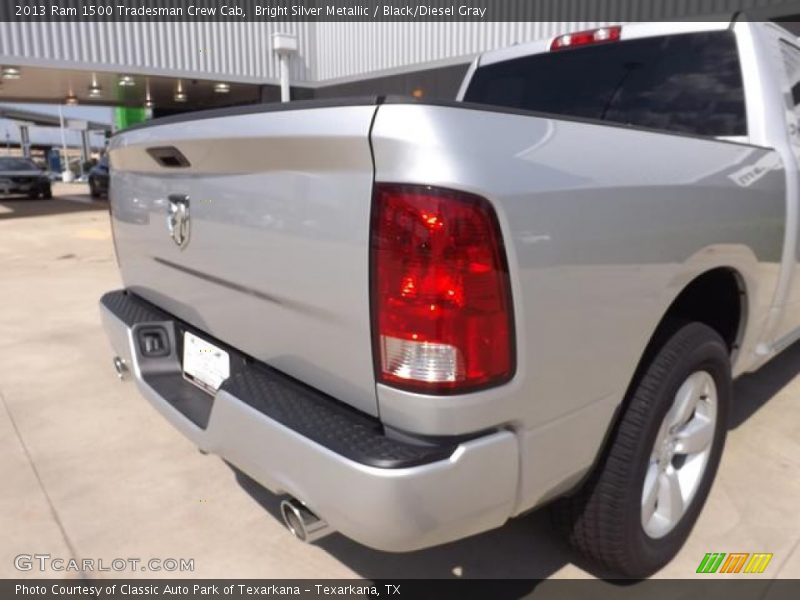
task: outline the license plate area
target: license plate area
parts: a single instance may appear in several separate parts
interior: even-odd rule
[[[212,395],[214,395],[224,380],[230,376],[230,358],[229,353],[221,348],[186,330],[183,335],[183,375],[185,379]]]

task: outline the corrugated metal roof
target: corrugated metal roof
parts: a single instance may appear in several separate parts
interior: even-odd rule
[[[270,35],[277,32],[294,33],[300,42],[298,56],[292,60],[291,77],[295,83],[314,85],[321,82],[350,79],[437,61],[467,60],[476,53],[609,22],[541,21],[537,22],[130,22],[0,22],[0,62],[77,69],[213,79],[254,83],[275,83],[279,75],[277,60],[271,49]],[[606,0],[608,16],[625,14],[636,20],[659,19],[715,14],[730,16],[740,2],[736,0],[685,0],[671,3]],[[561,18],[578,15],[586,0],[541,0],[543,14]],[[755,5],[770,5],[775,0],[750,0]]]
[[[277,59],[271,49],[271,34],[279,32],[296,34],[298,38],[300,59],[292,61],[292,77],[296,82],[310,79],[310,57],[314,56],[312,23],[205,22],[201,23],[131,22],[0,22],[0,63],[136,73],[182,77],[191,77],[262,83],[279,79]]]

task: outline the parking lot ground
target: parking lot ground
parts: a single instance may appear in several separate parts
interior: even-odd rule
[[[139,395],[131,383],[119,383],[112,369],[110,349],[100,326],[97,301],[105,291],[122,287],[114,257],[106,204],[89,200],[80,186],[56,187],[57,200],[0,200],[0,533],[0,577],[43,576],[36,571],[21,573],[13,566],[18,554],[49,554],[53,557],[103,560],[107,566],[113,558],[194,559],[194,572],[172,573],[135,570],[67,573],[48,571],[45,576],[151,577],[156,576],[307,578],[495,577],[500,578],[586,577],[601,575],[576,558],[550,528],[547,511],[538,511],[491,532],[437,548],[408,554],[378,553],[334,534],[317,545],[305,545],[291,538],[276,516],[279,499],[212,456],[204,456],[170,426]],[[711,497],[691,538],[678,557],[657,576],[677,578],[692,577],[705,552],[774,552],[774,557],[763,577],[800,577],[800,345],[795,345],[765,368],[739,381],[726,452]]]

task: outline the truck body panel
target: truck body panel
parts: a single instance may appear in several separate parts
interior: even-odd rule
[[[769,356],[782,349],[797,336],[800,326],[800,222],[800,171],[800,118],[795,89],[800,81],[800,47],[793,36],[789,36],[783,28],[766,24],[759,26],[749,24],[740,26],[744,30],[739,36],[745,40],[748,36],[753,39],[753,55],[758,62],[756,69],[763,79],[760,88],[764,97],[763,103],[754,102],[754,106],[770,107],[760,116],[769,120],[767,142],[776,147],[786,168],[786,217],[787,225],[780,277],[776,287],[775,296],[762,352]]]
[[[378,181],[405,181],[461,189],[489,198],[497,210],[509,259],[516,321],[518,372],[510,384],[476,395],[436,397],[377,386],[382,421],[398,429],[433,434],[457,434],[493,426],[514,425],[523,433],[520,439],[523,469],[518,510],[524,510],[537,503],[553,481],[568,482],[575,472],[589,468],[653,332],[674,299],[695,277],[717,268],[730,268],[739,274],[747,302],[748,325],[741,335],[736,372],[748,370],[767,320],[778,278],[784,237],[785,175],[778,155],[773,150],[742,144],[501,111],[481,107],[386,104],[378,110],[372,135]],[[568,376],[564,364],[580,365],[580,377]],[[770,165],[763,174],[758,165]]]
[[[368,134],[375,106],[365,105],[245,114],[132,130],[114,138],[110,150],[112,166],[110,203],[121,272],[126,287],[172,314],[248,354],[349,403],[368,414],[377,415],[371,357],[367,263],[372,171]],[[190,204],[191,230],[187,245],[181,249],[170,236],[167,226],[169,196],[186,196]],[[148,148],[176,148],[191,164],[187,167],[164,167],[148,154]]]
[[[116,135],[111,144],[111,210],[118,260],[127,292],[115,296],[128,310],[103,300],[103,317],[117,355],[130,364],[142,394],[195,443],[232,461],[274,492],[294,495],[356,540],[381,549],[408,550],[444,542],[489,528],[571,490],[596,463],[636,373],[671,307],[694,282],[721,272],[735,281],[734,299],[718,310],[737,314],[737,330],[725,338],[734,376],[756,369],[800,333],[800,178],[800,108],[793,97],[800,78],[800,49],[787,33],[771,24],[734,22],[624,25],[620,43],[634,43],[642,62],[634,64],[609,42],[597,52],[625,71],[623,78],[585,69],[579,50],[549,53],[549,39],[482,55],[470,67],[457,102],[422,102],[392,98],[324,106],[296,104],[276,110],[212,111],[192,121],[173,119]],[[371,240],[377,186],[453,191],[485,200],[497,216],[513,306],[515,371],[509,382],[470,393],[421,393],[382,383],[373,326]],[[247,399],[272,389],[234,385],[252,370],[281,372],[346,423],[340,434],[369,430],[378,457],[399,443],[456,448],[447,459],[400,469],[367,467],[292,429],[274,415],[292,414],[291,398],[277,408]],[[188,329],[228,347],[240,368],[205,402],[213,404],[206,428],[189,424],[178,405],[153,386],[153,373],[170,372],[171,386],[183,386],[179,344],[162,364],[141,355],[137,332],[158,322],[173,334]],[[565,65],[596,78],[607,99],[547,90],[538,81],[522,81],[511,65],[540,56],[543,75]],[[680,88],[721,93],[714,103],[704,104]],[[540,101],[558,114],[532,109],[521,99],[541,93]],[[283,450],[302,458],[302,467],[274,459]],[[321,481],[335,488],[337,479],[350,485],[327,495]],[[687,48],[709,61],[704,71]]]

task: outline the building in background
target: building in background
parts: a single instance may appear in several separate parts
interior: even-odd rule
[[[108,137],[112,130],[111,109],[106,107],[66,107],[36,104],[0,104],[0,156],[24,156],[32,158],[44,168],[56,173],[62,172],[67,165],[75,177],[83,175],[92,161],[97,160],[105,149]]]
[[[0,22],[0,65],[3,69],[0,87],[0,102],[39,102],[143,108],[156,116],[189,110],[280,100],[281,53],[275,51],[276,36],[291,39],[295,50],[287,57],[292,99],[324,98],[369,94],[405,94],[438,99],[453,98],[467,66],[478,52],[608,23],[600,22],[127,22]],[[735,0],[689,0],[680,3],[681,18],[735,9]],[[661,3],[642,3],[637,18],[648,19],[647,11]],[[663,6],[651,18],[665,18]],[[125,123],[136,119],[126,112]]]

